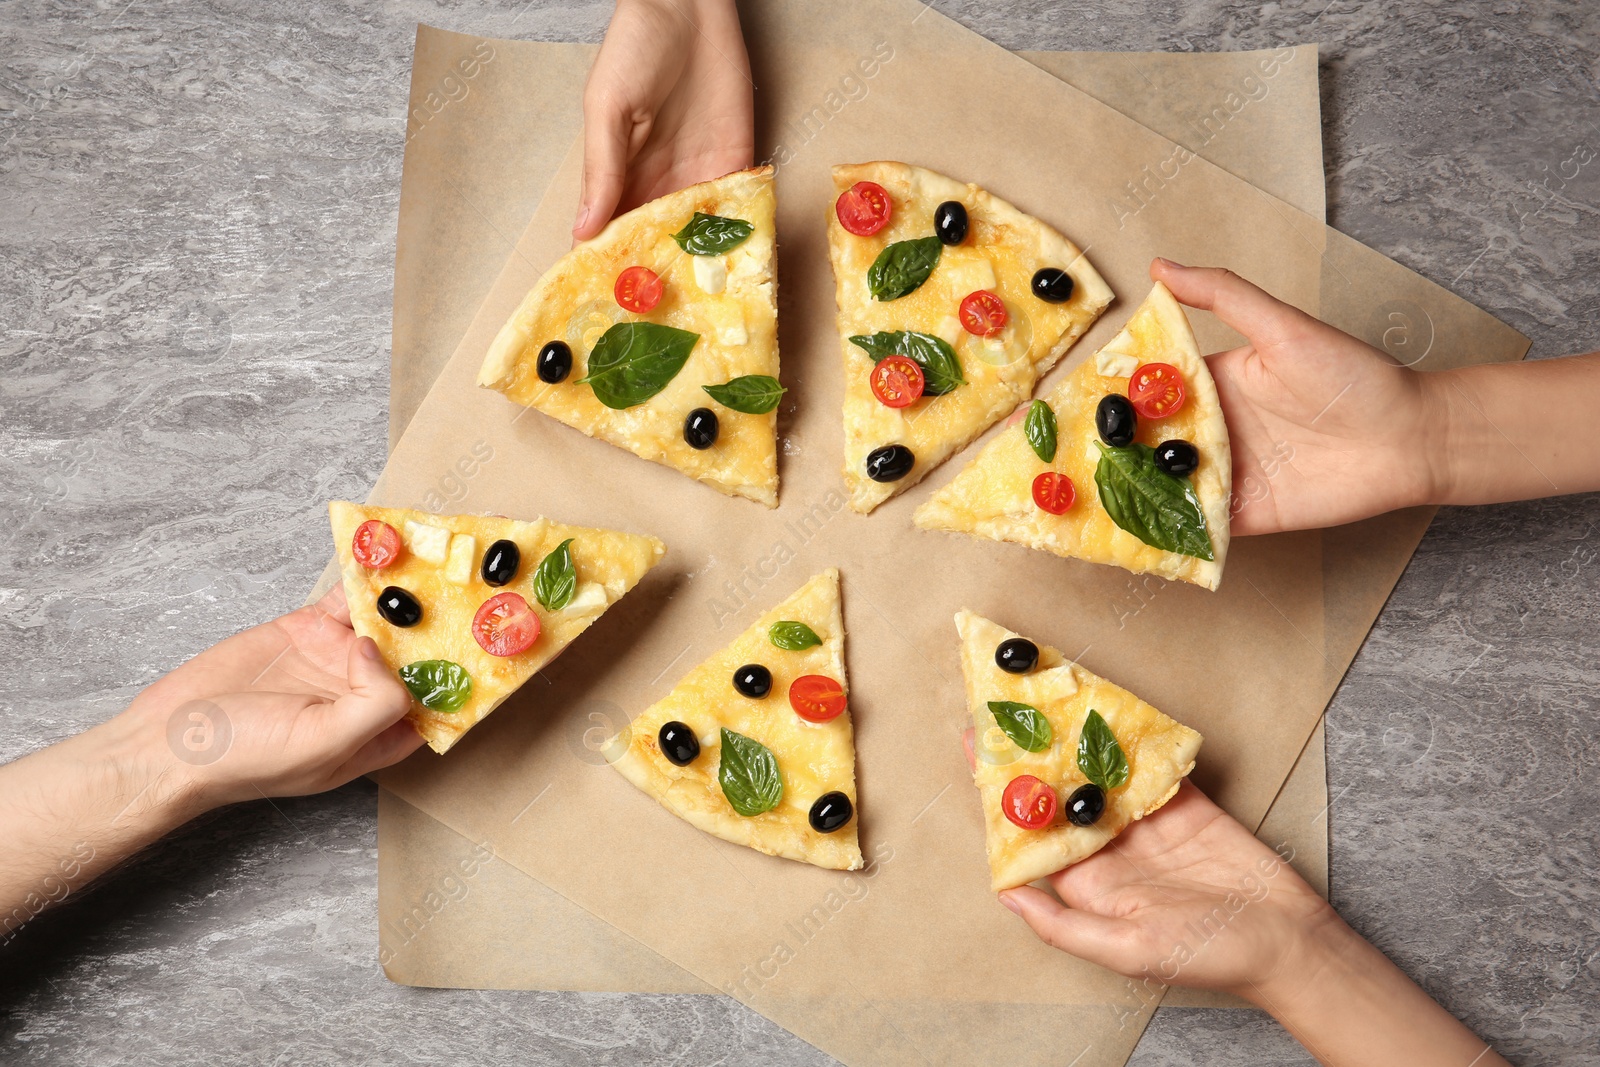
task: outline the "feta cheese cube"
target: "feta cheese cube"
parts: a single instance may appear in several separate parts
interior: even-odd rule
[[[450,541],[448,557],[445,567],[445,578],[458,585],[465,585],[470,582],[476,560],[476,540],[472,535],[455,534]]]
[[[725,289],[728,273],[726,264],[722,257],[712,256],[693,256],[693,271],[696,283],[705,293],[713,295],[720,294]]]
[[[407,549],[418,558],[430,563],[441,564],[447,560],[452,533],[447,529],[407,519],[404,526],[404,539]]]

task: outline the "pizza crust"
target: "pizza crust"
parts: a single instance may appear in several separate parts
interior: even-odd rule
[[[992,886],[997,891],[1023,885],[1081,861],[1105,846],[1131,823],[1157,810],[1175,795],[1183,778],[1191,772],[1203,738],[1123,689],[1066,659],[1057,649],[1039,644],[1040,660],[1034,671],[1022,676],[1005,673],[994,662],[994,651],[1001,642],[1019,635],[967,610],[956,615],[969,708],[975,729],[975,779],[983,809]],[[1061,819],[1044,830],[1025,830],[1008,821],[1001,809],[1004,789],[1015,776],[1031,773],[1056,789],[1061,803],[1086,780],[1076,763],[1076,750],[1084,719],[1091,708],[1100,712],[1119,739],[1131,770],[1127,783],[1108,793],[1106,810],[1094,825],[1080,828]],[[1045,753],[1031,753],[1016,747],[1000,730],[987,706],[990,700],[1015,700],[1037,708],[1051,723],[1055,740]]]
[[[864,179],[883,186],[895,204],[889,224],[877,234],[862,238],[843,229],[830,202],[828,212],[829,249],[835,277],[839,333],[846,386],[844,476],[851,508],[865,513],[908,488],[1014,408],[1110,303],[1113,293],[1080,250],[1058,231],[975,185],[905,163],[882,161],[833,168],[836,193]],[[904,409],[890,409],[874,399],[867,379],[874,363],[849,337],[906,328],[953,339],[967,383],[942,397],[928,397]],[[933,209],[947,199],[961,202],[969,212],[969,236],[961,245],[942,248],[939,266],[919,290],[891,302],[874,301],[866,282],[867,270],[884,246],[892,242],[931,235]],[[956,316],[961,298],[978,288],[994,291],[1006,301],[1012,320],[999,342],[991,344],[965,334]],[[874,449],[893,442],[910,447],[918,460],[906,477],[891,483],[874,482],[864,474],[865,457]],[[1032,273],[1044,266],[1062,267],[1074,278],[1074,296],[1064,304],[1049,304],[1031,295]]]

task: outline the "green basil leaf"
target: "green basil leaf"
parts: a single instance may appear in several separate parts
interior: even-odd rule
[[[1079,768],[1089,781],[1108,791],[1124,784],[1129,776],[1129,768],[1124,754],[1114,734],[1102,716],[1091,708],[1084,724],[1078,747],[1077,760]]]
[[[769,629],[769,640],[775,646],[783,650],[798,651],[822,644],[822,640],[809,626],[802,622],[789,620],[775,622]]]
[[[449,660],[434,659],[413,662],[400,669],[399,676],[414,698],[425,707],[438,712],[451,713],[460,709],[470,697],[473,686],[471,676],[461,665]]]
[[[766,375],[745,375],[732,379],[724,384],[703,386],[704,391],[719,403],[735,411],[752,414],[764,414],[771,411],[777,406],[786,390],[777,379]]]
[[[672,236],[683,251],[689,254],[698,256],[719,255],[736,247],[747,239],[753,232],[754,226],[745,220],[695,212],[689,223]]]
[[[943,247],[937,235],[924,238],[895,242],[884,247],[869,269],[867,278],[869,288],[874,298],[880,301],[892,301],[913,292],[927,280],[940,259]]]
[[[1000,727],[1015,744],[1029,752],[1043,752],[1049,748],[1053,740],[1053,731],[1048,720],[1038,709],[1026,704],[1009,701],[988,701],[988,707]]]
[[[940,337],[919,332],[903,331],[882,331],[869,336],[855,335],[849,340],[865,351],[875,363],[892,355],[902,355],[912,359],[922,368],[925,380],[924,396],[944,395],[965,382],[959,358],[955,350]]]
[[[721,731],[721,746],[719,780],[723,793],[736,812],[748,818],[776,808],[783,795],[783,785],[776,758],[767,747],[752,739],[723,727]]]
[[[534,574],[534,589],[536,597],[540,604],[550,611],[558,611],[566,607],[575,593],[577,581],[575,567],[569,547],[573,539],[567,538],[541,560]]]
[[[1036,399],[1030,405],[1024,424],[1024,432],[1028,442],[1038,457],[1045,463],[1053,462],[1057,449],[1057,421],[1052,408],[1045,401]]]
[[[1153,448],[1137,443],[1127,447],[1112,447],[1096,442],[1102,454],[1094,474],[1103,508],[1118,526],[1153,547],[1209,561],[1214,559],[1212,544],[1199,502],[1189,481],[1166,472],[1157,467]]]
[[[682,368],[699,338],[698,334],[655,323],[630,321],[613,324],[600,338],[589,355],[587,375],[575,384],[590,384],[598,401],[612,409],[625,409],[643,403],[663,390]]]

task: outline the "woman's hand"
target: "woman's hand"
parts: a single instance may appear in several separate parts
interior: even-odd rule
[[[1207,357],[1228,424],[1234,462],[1234,533],[1246,535],[1338,525],[1399,508],[1440,500],[1447,474],[1440,456],[1448,405],[1427,382],[1442,376],[1421,374],[1399,366],[1376,349],[1280,301],[1231,272],[1216,268],[1189,268],[1157,258],[1149,272],[1187,306],[1210,311],[1248,340],[1244,346]]]
[[[614,215],[681,188],[751,166],[754,158],[753,84],[737,11],[732,0],[619,0],[586,86],[583,103],[585,126],[583,190],[573,232],[577,241],[595,236]]]
[[[422,739],[404,718],[412,703],[409,693],[381,657],[371,639],[355,636],[342,588],[337,585],[318,602],[224,640],[152,684],[136,698],[122,718],[143,726],[146,737],[161,737],[207,807],[265,796],[303,795],[329,789],[404,758],[419,746]]]

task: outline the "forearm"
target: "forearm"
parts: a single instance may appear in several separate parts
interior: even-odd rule
[[[1507,1062],[1437,1003],[1381,953],[1330,911],[1278,974],[1238,991],[1246,998],[1269,1012],[1320,1061],[1329,1067],[1362,1067],[1377,1063],[1407,1064],[1411,1067],[1504,1067]]]
[[[1437,504],[1481,504],[1600,490],[1600,437],[1586,421],[1600,403],[1600,352],[1558,359],[1471,367],[1424,376],[1443,424],[1431,443],[1436,456]]]
[[[124,714],[73,738],[0,767],[0,824],[6,827],[5,861],[0,864],[0,945],[36,914],[63,900],[118,863],[204,810],[184,765],[171,754],[155,726],[145,718]]]

